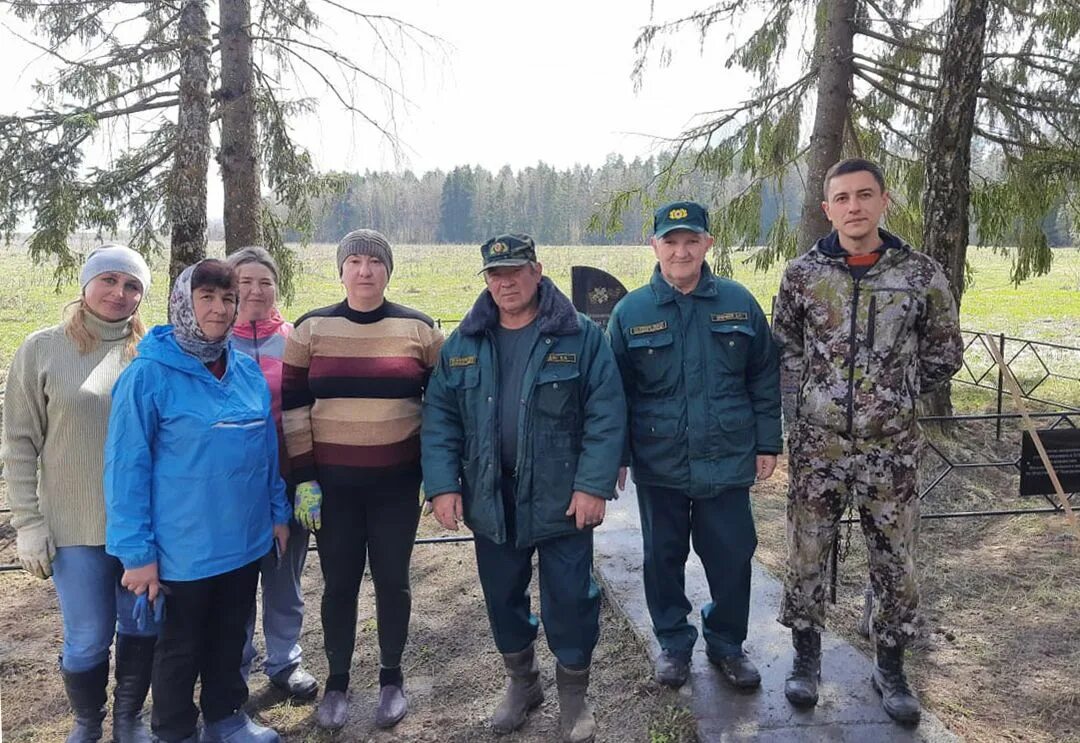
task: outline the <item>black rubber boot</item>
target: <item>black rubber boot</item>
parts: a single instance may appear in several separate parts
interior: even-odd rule
[[[800,630],[792,629],[792,636],[795,652],[792,671],[785,681],[785,696],[794,706],[805,707],[815,706],[818,701],[818,686],[820,679],[821,651],[821,634],[814,630]]]
[[[115,681],[113,711],[113,743],[151,743],[152,739],[144,723],[143,706],[150,686],[156,636],[147,637],[119,634],[116,641]]]
[[[882,697],[883,708],[894,721],[906,725],[915,725],[919,723],[921,715],[920,703],[909,687],[903,671],[903,655],[904,651],[902,646],[888,647],[878,644],[877,649],[876,662],[871,679],[873,687]]]
[[[525,722],[528,712],[542,703],[544,698],[543,691],[539,681],[539,671],[535,656],[534,645],[530,645],[525,649],[516,653],[502,654],[509,681],[505,695],[492,717],[492,727],[497,734],[504,734],[517,729]]]
[[[559,722],[561,743],[591,743],[595,738],[597,727],[593,711],[586,698],[590,677],[590,669],[573,670],[557,664],[556,675],[560,711]]]
[[[81,672],[72,672],[61,669],[67,696],[75,717],[75,725],[66,739],[66,743],[95,743],[102,739],[102,723],[106,715],[107,688],[109,668],[109,660],[89,670]]]

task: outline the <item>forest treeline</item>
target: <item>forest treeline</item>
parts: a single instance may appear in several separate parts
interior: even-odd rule
[[[651,208],[642,203],[670,156],[665,154],[629,160],[613,154],[599,167],[577,165],[560,170],[542,162],[516,171],[507,166],[494,173],[480,166],[459,166],[447,172],[438,169],[418,175],[411,171],[341,174],[345,189],[318,204],[312,239],[318,242],[335,242],[347,231],[361,226],[377,229],[397,243],[478,243],[501,231],[525,231],[543,244],[641,244],[647,237]],[[759,242],[763,242],[780,213],[796,225],[804,193],[797,173],[792,173],[781,189],[766,188],[761,202]],[[679,196],[711,204],[741,187],[737,179],[725,184],[723,193],[700,171],[689,178]],[[602,204],[618,193],[634,192],[617,228],[603,231],[590,224]],[[1047,207],[1046,229],[1052,245],[1074,245],[1064,210],[1052,204]]]

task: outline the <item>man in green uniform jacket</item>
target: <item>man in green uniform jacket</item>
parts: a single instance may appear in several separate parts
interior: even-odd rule
[[[685,594],[684,572],[691,540],[704,565],[712,599],[701,611],[708,657],[736,688],[756,688],[761,677],[741,646],[747,635],[752,557],[757,543],[749,498],[749,486],[772,475],[781,446],[779,361],[764,314],[752,295],[739,283],[713,275],[704,260],[714,240],[709,234],[706,208],[694,202],[675,202],[656,211],[652,244],[658,263],[649,284],[627,294],[613,310],[608,330],[629,405],[629,448],[623,463],[631,463],[637,488],[643,536],[645,594],[661,652],[655,669],[658,682],[677,687],[686,682],[697,629],[686,620],[691,608]]]
[[[425,493],[440,524],[454,530],[462,519],[474,532],[477,564],[494,638],[511,680],[492,721],[496,732],[505,733],[522,726],[529,711],[543,700],[534,651],[538,623],[531,611],[528,591],[534,552],[539,551],[541,608],[548,644],[556,658],[562,740],[579,743],[593,739],[596,725],[585,700],[591,657],[599,634],[599,591],[592,577],[592,529],[603,521],[606,501],[612,498],[626,430],[626,406],[614,359],[602,332],[590,319],[576,312],[570,300],[542,273],[532,238],[519,233],[492,238],[481,249],[487,288],[445,344],[426,391],[422,430],[422,459]]]

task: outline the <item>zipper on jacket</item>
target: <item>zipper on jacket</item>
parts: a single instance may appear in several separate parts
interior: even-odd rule
[[[490,464],[493,468],[493,477],[495,484],[495,496],[502,511],[502,533],[498,535],[505,541],[508,533],[508,514],[503,503],[502,484],[502,470],[499,410],[500,392],[499,386],[498,351],[494,332],[489,329],[485,333],[488,343],[489,350],[494,356],[491,366],[493,382],[491,398],[489,402],[489,408],[492,448],[494,456]],[[515,492],[514,496],[516,502],[516,470],[515,474]],[[483,349],[478,348],[478,353]]]
[[[871,293],[868,311],[867,348],[872,351],[874,345],[876,322],[876,295]]]
[[[257,321],[251,321],[251,324],[253,336],[253,343],[256,362],[261,366],[261,362],[258,339],[257,328]]]
[[[849,357],[848,361],[849,369],[847,409],[847,424],[846,431],[849,436],[853,433],[854,402],[854,382],[857,351],[857,319],[860,289],[860,279],[852,277],[854,287],[851,312],[849,347]]]

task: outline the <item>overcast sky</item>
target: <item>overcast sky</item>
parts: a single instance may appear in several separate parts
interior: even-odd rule
[[[320,168],[357,171],[408,168],[418,171],[473,163],[495,170],[507,163],[516,169],[542,160],[561,168],[577,163],[599,165],[611,151],[631,157],[656,151],[654,136],[674,135],[691,122],[696,113],[725,106],[747,97],[746,77],[723,69],[728,29],[714,28],[703,54],[694,31],[682,35],[670,66],[651,65],[641,91],[635,93],[630,75],[634,59],[633,44],[642,26],[650,22],[651,0],[396,0],[364,0],[365,11],[391,13],[445,39],[445,45],[425,55],[407,46],[402,57],[401,88],[412,104],[395,106],[396,131],[406,146],[399,155],[367,124],[349,119],[333,101],[324,97],[319,115],[297,122],[297,137],[312,150]],[[4,110],[32,103],[31,82],[45,71],[41,65],[26,64],[36,55],[26,46],[8,39],[0,48],[0,79],[9,93]],[[334,18],[323,35],[379,73],[398,74],[372,52],[374,38],[359,25]],[[372,89],[357,85],[355,92],[378,120],[388,122],[385,103]],[[657,4],[660,20],[706,5],[706,1],[671,0]],[[301,92],[322,97],[322,87],[312,84]]]

